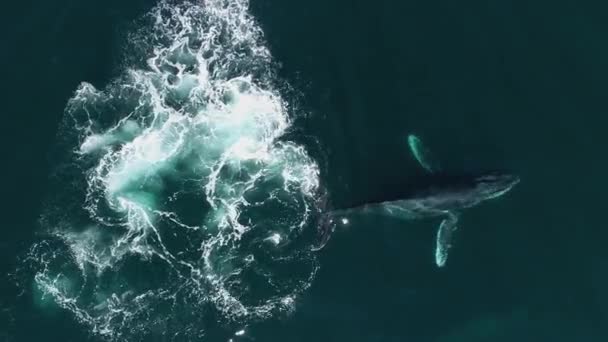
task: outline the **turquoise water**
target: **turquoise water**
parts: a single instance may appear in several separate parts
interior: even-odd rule
[[[256,341],[604,341],[607,335],[605,229],[603,216],[606,164],[603,152],[606,107],[603,94],[608,71],[600,5],[545,2],[455,3],[328,1],[291,2],[252,0],[248,9],[246,1],[209,1],[206,6],[140,1],[128,2],[66,1],[23,4],[4,19],[2,65],[8,76],[4,83],[7,155],[5,237],[1,243],[3,272],[0,335],[5,340]],[[404,222],[389,218],[358,218],[336,232],[324,250],[311,253],[319,195],[326,190],[336,207],[376,198],[424,174],[408,152],[407,137],[412,132],[421,137],[445,170],[463,171],[502,167],[516,171],[523,180],[510,194],[464,213],[447,266],[437,270],[433,260],[436,219]]]

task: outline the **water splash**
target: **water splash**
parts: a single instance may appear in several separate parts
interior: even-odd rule
[[[101,91],[87,83],[81,84],[67,106],[60,134],[58,165],[52,178],[56,188],[40,221],[50,236],[32,247],[29,259],[36,269],[35,283],[41,293],[72,313],[94,333],[113,340],[140,340],[161,336],[170,340],[192,340],[218,330],[293,310],[297,297],[310,285],[317,269],[306,227],[312,222],[311,215],[316,212],[315,199],[319,186],[319,168],[302,146],[280,139],[290,126],[287,104],[272,84],[275,78],[269,52],[263,43],[261,31],[247,12],[247,0],[210,0],[199,3],[161,3],[148,16],[150,23],[132,36],[130,46],[137,54],[148,55],[145,65],[131,68]],[[240,336],[238,328],[225,336]]]

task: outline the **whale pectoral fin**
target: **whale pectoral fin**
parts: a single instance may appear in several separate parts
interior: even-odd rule
[[[453,236],[453,234],[457,228],[458,217],[454,214],[450,213],[448,217],[442,221],[437,232],[436,245],[435,257],[436,263],[438,267],[443,267],[447,260],[448,252],[451,247]]]
[[[440,164],[432,156],[429,149],[427,148],[417,136],[410,134],[408,137],[408,144],[412,153],[414,157],[423,168],[430,173],[434,173],[440,171]]]

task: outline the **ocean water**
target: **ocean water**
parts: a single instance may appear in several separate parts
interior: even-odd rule
[[[0,341],[605,341],[608,336],[608,253],[605,247],[605,152],[607,56],[603,18],[607,6],[590,2],[529,2],[315,1],[235,0],[179,1],[31,1],[5,7],[2,31],[3,104],[5,162],[0,307]],[[323,250],[313,251],[318,218],[328,197],[332,206],[340,207],[378,197],[425,174],[408,152],[407,135],[413,133],[421,138],[446,170],[457,172],[507,167],[523,179],[509,194],[463,213],[447,265],[439,270],[433,260],[437,219],[402,221],[392,218],[360,217],[337,229]]]

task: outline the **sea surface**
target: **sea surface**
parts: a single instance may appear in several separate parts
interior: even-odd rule
[[[590,1],[509,1],[209,0],[205,1],[31,0],[3,5],[0,39],[3,198],[0,249],[0,342],[53,341],[436,341],[608,341],[608,232],[606,223],[608,91],[608,5]],[[434,246],[439,219],[405,221],[387,217],[357,217],[338,227],[324,250],[314,251],[319,214],[332,207],[343,207],[381,196],[426,175],[408,150],[407,135],[416,134],[448,173],[508,168],[522,179],[509,193],[463,213],[447,265],[435,267]]]

